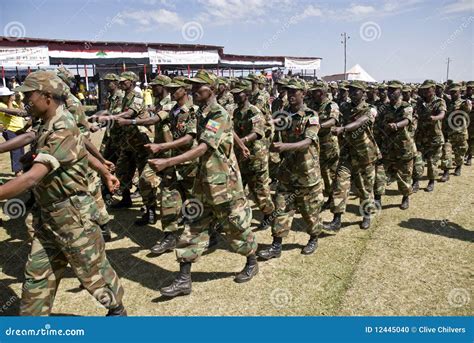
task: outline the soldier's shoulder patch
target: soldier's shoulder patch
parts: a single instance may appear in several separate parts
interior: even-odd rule
[[[260,122],[261,118],[260,114],[258,114],[254,115],[251,119],[252,123],[255,123],[253,124]]]
[[[133,103],[136,104],[141,105],[143,103],[143,99],[137,96],[135,96],[133,100]]]
[[[413,107],[410,105],[408,105],[404,107],[403,110],[405,114],[412,114],[413,112]]]
[[[221,124],[218,122],[210,119],[206,124],[205,128],[210,131],[211,131],[215,133],[217,132]]]
[[[308,121],[309,125],[319,125],[319,119],[318,117],[313,115],[314,116],[309,117]]]

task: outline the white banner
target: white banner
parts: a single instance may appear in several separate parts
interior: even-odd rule
[[[310,70],[318,70],[320,69],[321,59],[307,59],[289,58],[285,58],[285,67],[289,69]]]
[[[0,66],[8,67],[35,66],[49,66],[48,46],[26,47],[21,47],[16,48],[10,47],[0,47]]]
[[[94,50],[89,50],[74,51],[58,50],[50,50],[49,55],[53,58],[59,58],[90,59],[98,59],[121,58],[137,58],[135,59],[144,58],[148,58],[147,52],[124,52],[120,51],[100,50]]]
[[[162,50],[150,48],[148,50],[150,64],[163,65],[196,65],[217,64],[219,60],[219,55],[217,50],[210,50],[184,51]]]

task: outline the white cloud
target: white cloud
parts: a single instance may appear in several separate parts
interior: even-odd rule
[[[321,9],[316,7],[312,5],[311,5],[307,7],[303,10],[302,17],[318,17],[322,16],[323,13]]]
[[[136,24],[143,26],[145,26],[140,29],[146,29],[151,26],[156,25],[163,26],[170,26],[174,28],[179,28],[183,25],[183,21],[176,12],[174,12],[164,9],[157,10],[153,10],[149,11],[142,10],[134,11],[130,11],[123,14],[124,21],[132,20]]]
[[[464,12],[470,12],[474,11],[474,2],[471,0],[458,0],[454,2],[447,5],[443,8],[443,12],[446,14],[450,14]]]
[[[362,15],[366,15],[375,12],[375,8],[371,6],[357,5],[352,5],[352,6],[349,10],[349,12],[357,16]]]

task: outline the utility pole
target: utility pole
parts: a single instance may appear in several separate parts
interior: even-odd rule
[[[446,78],[446,82],[449,78],[449,71],[450,61],[451,61],[449,57],[447,59],[447,67]]]
[[[350,35],[349,37],[346,32],[345,32],[341,34],[341,38],[342,36],[343,38],[341,42],[344,46],[344,80],[348,79],[347,78],[346,72],[347,70],[347,53],[346,55],[347,40],[350,39]]]

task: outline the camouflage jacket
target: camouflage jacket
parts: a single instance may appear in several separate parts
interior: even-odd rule
[[[142,126],[130,125],[122,128],[127,142],[129,147],[137,149],[142,149],[143,145],[149,143],[152,135],[152,131],[148,127]],[[138,118],[143,119],[149,117],[148,113],[145,109],[143,100],[141,96],[137,93],[132,90],[124,95],[121,112],[125,112],[132,109],[133,113],[132,118]]]
[[[342,122],[344,126],[355,121],[364,115],[368,116],[369,121],[357,129],[351,132],[344,132],[340,147],[342,156],[350,157],[353,165],[366,165],[374,162],[379,159],[380,155],[379,149],[376,143],[373,131],[373,126],[377,113],[376,108],[363,101],[357,105],[353,103],[344,103],[340,107]]]
[[[66,100],[66,108],[74,117],[78,127],[79,127],[80,131],[86,138],[90,139],[90,125],[88,121],[83,107],[79,99],[73,95],[70,91],[67,91]]]
[[[470,113],[472,110],[472,104],[470,100],[460,98],[455,101],[450,100],[447,104],[446,102],[447,108],[446,114],[443,120],[443,131],[445,138],[449,137],[454,134],[459,134],[468,135],[468,128],[470,120]]]
[[[392,123],[396,123],[406,119],[411,123],[413,116],[413,108],[410,103],[404,102],[400,99],[395,105],[387,104],[378,115],[378,119],[383,133],[383,139],[380,147],[382,151],[383,157],[389,160],[411,160],[416,154],[414,140],[409,130],[409,125],[394,131],[388,130],[388,124]]]
[[[198,164],[198,169],[193,191],[196,197],[200,198],[204,202],[212,205],[216,205],[225,203],[245,197],[240,172],[235,154],[233,148],[233,133],[232,122],[230,116],[224,108],[215,101],[207,105],[200,107],[197,114],[197,140],[199,144],[203,143],[207,144],[208,149],[204,155],[200,157]]]
[[[282,110],[289,105],[288,102],[288,98],[286,94],[282,97],[276,97],[271,104],[271,109],[272,113],[274,113]]]
[[[220,105],[224,107],[231,116],[235,108],[234,99],[232,94],[227,90],[217,97],[217,101]]]
[[[72,114],[63,106],[60,106],[56,111],[55,116],[41,124],[38,128],[32,150],[34,151],[36,156],[33,163],[41,163],[47,165],[51,170],[33,189],[36,202],[43,208],[58,202],[63,201],[75,194],[88,192],[88,154],[85,148],[84,141],[84,137],[81,133]]]
[[[109,94],[106,101],[106,108],[109,113],[113,115],[115,115],[121,113],[122,109],[122,102],[124,97],[124,93],[122,90],[118,89],[112,94]],[[117,137],[120,136],[120,135],[122,131],[119,125],[114,125],[108,130],[108,134],[113,135]]]
[[[446,111],[446,104],[444,100],[435,96],[431,102],[427,103],[421,98],[418,100],[416,110],[418,117],[418,126],[416,134],[416,138],[417,144],[425,145],[430,144],[440,145],[444,143],[442,128],[442,120],[432,121],[431,116],[438,115],[442,111]]]
[[[287,151],[280,153],[281,161],[279,168],[278,180],[282,183],[296,187],[308,187],[316,185],[321,182],[319,159],[319,142],[318,133],[320,126],[318,114],[313,110],[309,109],[305,104],[301,109],[295,113],[291,113],[290,107],[285,108],[291,117],[291,120],[279,131],[282,143],[292,143],[299,142],[308,138],[312,141],[307,149],[303,151]]]
[[[265,138],[265,120],[263,115],[259,109],[255,106],[250,104],[246,105],[242,108],[236,108],[233,115],[233,122],[234,132],[241,138],[253,133],[257,134],[257,140],[248,143],[247,147],[250,151],[251,156],[247,159],[244,159],[239,148],[235,149],[236,154],[242,173],[248,173],[254,171],[259,171],[265,168],[265,164],[268,163],[268,150]]]
[[[256,90],[251,94],[249,98],[249,102],[260,110],[264,116],[265,120],[265,136],[269,139],[273,134],[274,130],[273,129],[273,125],[271,124],[272,116],[270,108],[269,100],[264,93],[260,90]]]
[[[320,160],[328,159],[338,155],[339,153],[339,148],[337,136],[333,135],[330,128],[321,128],[318,133],[319,138],[320,150]],[[327,99],[320,104],[313,102],[311,107],[318,113],[319,117],[320,123],[326,122],[326,121],[331,119],[335,119],[336,125],[339,121],[339,115],[340,117],[339,107],[336,103],[328,99]]]

